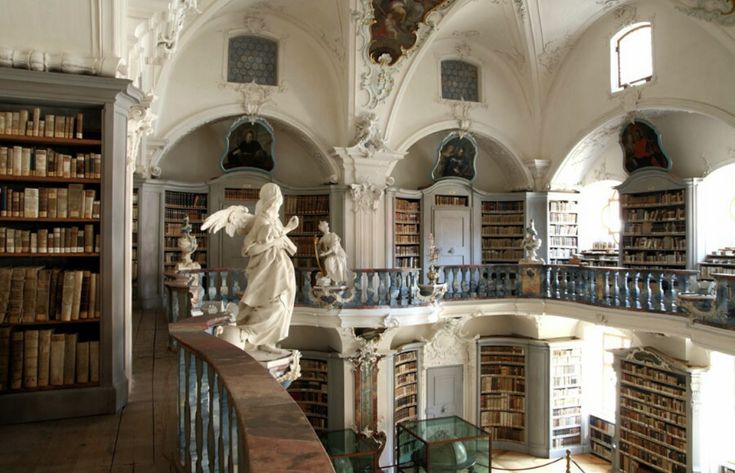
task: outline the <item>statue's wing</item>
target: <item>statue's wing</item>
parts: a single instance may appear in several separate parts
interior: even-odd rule
[[[208,230],[213,234],[224,228],[226,232],[229,236],[234,237],[236,232],[242,230],[247,233],[254,217],[246,206],[234,205],[225,209],[218,211],[207,217],[202,226],[202,230]]]

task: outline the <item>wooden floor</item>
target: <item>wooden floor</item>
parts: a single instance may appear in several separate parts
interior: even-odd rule
[[[174,449],[176,420],[175,399],[176,387],[175,354],[167,349],[168,337],[165,318],[162,313],[151,311],[136,311],[133,316],[133,383],[128,405],[117,414],[7,426],[0,426],[0,473],[62,472],[67,473],[140,473],[173,471],[167,458]]]

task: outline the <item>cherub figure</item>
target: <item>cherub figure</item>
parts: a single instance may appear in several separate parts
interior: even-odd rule
[[[297,247],[286,235],[298,226],[298,217],[293,216],[285,227],[279,219],[279,210],[284,200],[277,184],[268,183],[262,186],[254,215],[245,206],[232,206],[214,213],[205,220],[202,229],[216,232],[224,228],[229,236],[234,237],[235,233],[244,236],[242,255],[250,258],[246,269],[247,286],[237,309],[229,308],[236,319],[236,324],[241,330],[241,337],[245,342],[245,348],[276,354],[286,354],[290,351],[279,348],[275,345],[287,337],[294,304],[296,289],[294,269],[290,257],[296,253]]]
[[[521,243],[525,253],[525,257],[519,263],[537,263],[544,264],[544,260],[537,257],[537,252],[541,246],[542,243],[535,228],[534,220],[531,218],[530,225],[525,229],[526,234]]]

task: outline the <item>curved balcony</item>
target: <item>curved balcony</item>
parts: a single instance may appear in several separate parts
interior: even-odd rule
[[[227,319],[220,316],[203,316],[183,319],[169,325],[169,332],[178,345],[178,457],[176,461],[180,471],[221,471],[257,472],[295,471],[310,473],[335,472],[323,446],[300,408],[291,397],[259,363],[243,351],[211,334],[214,327]]]

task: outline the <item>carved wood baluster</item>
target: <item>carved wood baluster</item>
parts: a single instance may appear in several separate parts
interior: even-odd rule
[[[218,377],[217,382],[219,397],[218,420],[219,418],[218,441],[218,472],[223,473],[227,471],[227,461],[229,454],[227,448],[229,445],[229,420],[227,415],[228,409],[228,394],[220,378]]]
[[[656,306],[656,310],[661,311],[666,311],[665,305],[664,282],[665,280],[663,271],[659,271],[657,277],[658,285]]]
[[[646,310],[651,310],[652,306],[652,299],[650,283],[651,277],[651,271],[643,271],[642,274],[643,279],[642,284],[643,291],[642,300],[642,308]]]
[[[671,273],[669,283],[669,288],[667,300],[667,308],[669,312],[676,312],[678,309],[676,302],[677,294],[677,287],[678,279],[676,273]]]
[[[218,396],[215,370],[209,365],[207,370],[208,388],[208,398],[209,402],[207,424],[208,422],[207,435],[207,446],[208,472],[215,472],[217,464],[217,443],[215,440],[215,429],[218,422],[218,404],[214,404]]]
[[[637,270],[633,271],[632,280],[633,287],[632,292],[632,296],[633,300],[632,307],[640,309],[641,307],[641,302],[640,279],[640,271]]]

